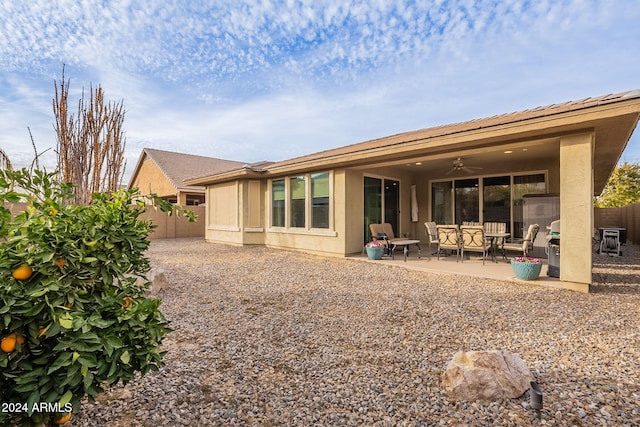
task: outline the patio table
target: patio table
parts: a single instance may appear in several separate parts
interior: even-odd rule
[[[492,252],[492,257],[493,261],[497,263],[496,252],[497,244],[496,246],[495,242],[497,239],[502,238],[506,239],[506,238],[510,237],[510,233],[489,232],[485,232],[485,237],[486,237],[490,239]],[[506,257],[503,252],[503,256],[506,260]]]
[[[408,248],[410,245],[415,244],[418,249],[418,258],[421,259],[421,252],[419,244],[420,244],[420,240],[413,240],[406,239],[402,240],[394,240],[391,242],[391,251],[392,259],[395,259],[394,255],[396,247],[401,246],[403,247],[404,259],[404,263],[407,260]]]

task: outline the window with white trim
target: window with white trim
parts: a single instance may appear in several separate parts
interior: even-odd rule
[[[270,223],[271,227],[277,227],[301,230],[323,229],[328,230],[332,225],[330,219],[331,191],[331,172],[320,172],[273,180],[271,182],[271,214]]]

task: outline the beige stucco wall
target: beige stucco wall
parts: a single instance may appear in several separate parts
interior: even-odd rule
[[[239,222],[242,226],[240,231],[241,235],[241,240],[243,244],[249,244],[253,245],[265,243],[265,231],[266,211],[265,211],[267,191],[267,183],[263,180],[244,180],[239,182],[239,191],[242,201]]]
[[[345,170],[343,174],[344,176],[344,187],[342,196],[343,198],[342,202],[344,211],[345,254],[351,254],[363,252],[364,229],[364,204],[363,175],[362,171],[357,170]],[[339,216],[342,212],[336,210],[336,216]]]
[[[162,172],[152,160],[146,159],[142,164],[137,175],[134,179],[131,186],[139,188],[142,194],[148,194],[155,193],[161,197],[168,197],[176,194],[176,190]]]
[[[212,242],[220,242],[232,244],[242,244],[242,235],[240,232],[238,212],[242,207],[240,201],[238,189],[239,183],[234,181],[226,183],[218,184],[207,187],[206,220],[205,240]]]
[[[593,217],[593,163],[594,137],[592,133],[586,133],[563,137],[560,143],[560,211],[561,222],[560,269],[560,279],[565,282],[573,282],[578,287],[583,286],[587,292],[592,280],[592,252],[591,248],[594,222]]]
[[[205,233],[205,211],[203,206],[193,206],[188,208],[193,211],[198,217],[197,222],[189,222],[184,216],[172,215],[170,216],[166,213],[149,207],[140,217],[140,219],[148,219],[152,221],[156,227],[149,236],[150,239],[181,238],[202,237]]]

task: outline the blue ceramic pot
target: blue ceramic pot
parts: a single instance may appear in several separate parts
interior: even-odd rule
[[[380,260],[382,257],[384,253],[384,247],[365,247],[366,251],[369,258],[373,260]]]
[[[542,263],[530,263],[516,262],[515,260],[511,260],[511,265],[513,270],[516,277],[522,280],[535,280],[539,277],[542,267]]]

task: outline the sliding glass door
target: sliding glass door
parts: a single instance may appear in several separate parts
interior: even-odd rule
[[[438,224],[447,225],[453,223],[453,187],[451,181],[446,181],[444,182],[436,182],[432,183],[431,203],[432,209],[432,220]]]
[[[489,177],[483,178],[483,222],[499,222],[507,224],[507,232],[510,232],[511,212],[511,187],[510,182],[511,180],[509,176],[500,176],[498,177]]]
[[[476,222],[480,222],[479,207],[479,185],[477,177],[472,179],[455,180],[455,212],[456,224],[462,224],[469,221]]]
[[[480,222],[502,222],[507,224],[507,232],[511,233],[513,238],[522,238],[524,221],[523,214],[523,195],[528,194],[546,193],[546,175],[542,173],[529,173],[531,174],[496,176],[490,177],[458,179],[445,181],[431,182],[431,219],[438,224],[450,224],[454,223],[460,225],[467,221]]]
[[[399,181],[390,179],[378,178],[364,176],[364,229],[365,243],[371,240],[372,237],[370,231],[369,224],[382,223],[386,222],[391,224],[395,233],[399,233],[399,216],[400,196],[399,189],[400,185]]]

